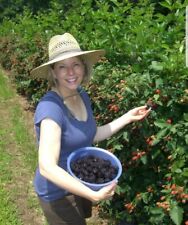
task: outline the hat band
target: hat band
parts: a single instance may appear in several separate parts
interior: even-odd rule
[[[55,59],[56,58],[61,56],[65,56],[76,52],[81,52],[83,51],[79,48],[77,49],[75,49],[67,51],[59,52],[55,54],[49,56],[49,59],[50,61]]]

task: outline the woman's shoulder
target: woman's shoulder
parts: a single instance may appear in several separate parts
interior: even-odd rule
[[[60,97],[59,96],[55,91],[50,91],[52,90],[48,91],[43,95],[43,96],[40,101],[41,103],[41,101],[45,101],[49,100],[54,101],[58,99],[58,101]]]
[[[40,99],[39,104],[42,104],[40,103],[44,104],[45,102],[48,103],[48,102],[58,104],[60,107],[62,103],[62,101],[60,97],[56,92],[52,91],[48,91],[45,95],[44,93],[44,96]]]
[[[48,91],[40,100],[37,105],[36,109],[36,113],[38,110],[39,112],[42,111],[48,111],[56,109],[57,110],[62,111],[63,107],[62,106],[62,101],[61,99],[56,92],[52,91]]]
[[[63,104],[59,101],[62,99],[58,99],[58,95],[54,92],[53,91],[49,91],[42,97],[37,106],[35,112],[34,118],[35,124],[36,124],[40,123],[43,119],[48,118],[52,119],[60,125],[62,124],[64,119],[63,114],[64,116],[64,111],[62,105]]]

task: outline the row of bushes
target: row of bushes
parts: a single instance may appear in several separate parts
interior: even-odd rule
[[[18,92],[26,96],[31,103],[35,106],[42,95],[48,88],[47,83],[37,79],[33,80],[29,75],[30,70],[47,60],[47,44],[50,37],[56,34],[61,34],[65,32],[70,32],[80,41],[82,49],[89,49],[104,48],[107,52],[106,56],[95,68],[95,73],[90,83],[86,88],[91,96],[94,111],[98,124],[104,124],[124,113],[133,107],[145,104],[149,102],[152,106],[153,110],[147,120],[129,125],[112,138],[97,145],[115,153],[121,160],[123,167],[123,173],[119,183],[118,191],[114,198],[101,204],[101,210],[109,215],[117,221],[121,220],[128,221],[140,225],[156,225],[160,223],[164,225],[174,224],[179,225],[188,223],[188,188],[187,184],[188,172],[188,157],[187,153],[188,135],[188,77],[185,65],[185,30],[185,3],[179,0],[175,1],[171,0],[159,1],[157,9],[153,1],[146,0],[133,3],[129,1],[108,0],[83,0],[75,2],[75,7],[64,12],[60,3],[54,1],[51,10],[45,11],[34,16],[27,8],[22,15],[17,15],[15,20],[5,20],[2,24],[0,30],[0,49],[3,54],[0,55],[0,62],[5,69],[11,70],[11,77],[17,85]]]

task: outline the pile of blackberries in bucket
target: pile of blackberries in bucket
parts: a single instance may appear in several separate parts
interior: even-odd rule
[[[110,161],[111,160],[103,159],[102,159],[96,156],[91,155],[87,155],[77,159],[75,161],[71,162],[71,167],[72,171],[75,175],[79,179],[89,183],[101,184],[109,182],[113,180],[116,176],[118,172],[118,168],[114,167]]]

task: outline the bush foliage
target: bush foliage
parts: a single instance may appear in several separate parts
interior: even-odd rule
[[[29,73],[32,69],[47,60],[47,44],[50,37],[58,33],[70,32],[80,41],[82,49],[91,49],[102,48],[106,50],[106,55],[96,67],[90,84],[86,87],[92,99],[93,107],[98,124],[104,124],[121,115],[133,107],[148,103],[152,105],[153,110],[148,118],[142,122],[130,124],[124,129],[112,138],[97,145],[107,149],[119,157],[123,166],[123,173],[119,181],[118,189],[114,198],[101,204],[101,209],[117,221],[126,221],[141,225],[173,224],[178,225],[187,224],[188,218],[188,156],[187,152],[188,138],[188,77],[185,65],[185,10],[186,2],[169,0],[155,2],[147,0],[141,1],[93,0],[79,0],[74,2],[74,7],[64,8],[59,1],[50,2],[52,8],[34,15],[26,8],[23,15],[17,15],[14,20],[5,19],[0,29],[0,49],[3,54],[0,55],[0,62],[5,69],[12,71],[12,79],[16,82],[18,92],[24,95],[35,105],[48,87],[46,82],[36,79],[31,79]]]

